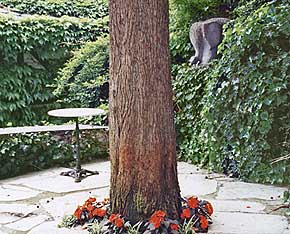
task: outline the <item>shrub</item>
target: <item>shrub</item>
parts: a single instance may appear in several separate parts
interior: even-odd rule
[[[59,72],[59,75],[56,79],[56,88],[54,92],[57,97],[59,103],[60,103],[64,106],[96,107],[102,104],[107,104],[108,100],[109,58],[109,42],[108,37],[101,37],[96,41],[87,43],[79,50],[75,52],[73,58],[69,60]]]
[[[220,171],[222,163],[225,158],[233,159],[237,161],[242,179],[252,181],[274,183],[289,183],[289,163],[283,161],[271,165],[271,159],[289,154],[289,131],[290,127],[289,120],[290,116],[289,101],[289,39],[289,25],[287,21],[289,5],[273,1],[263,5],[247,16],[242,16],[231,22],[226,29],[224,41],[221,47],[222,58],[212,64],[209,68],[190,75],[190,71],[183,71],[185,81],[181,81],[190,89],[185,93],[177,89],[183,85],[175,83],[177,100],[182,109],[192,104],[194,109],[188,113],[181,112],[177,117],[177,121],[182,124],[180,130],[187,134],[181,144],[182,158],[191,160],[195,162],[203,162],[212,168]],[[203,78],[208,81],[201,101],[193,99],[189,104],[185,102],[187,96],[202,88],[189,84],[189,79],[199,83]],[[200,121],[193,122],[192,116],[198,116]],[[174,82],[181,82],[180,78]],[[200,87],[205,87],[203,82]]]
[[[1,90],[0,97],[1,102],[0,109],[0,126],[15,125],[33,125],[45,119],[47,110],[56,107],[54,103],[54,98],[51,85],[55,82],[53,78],[57,75],[58,70],[71,55],[72,50],[78,48],[85,42],[96,40],[98,36],[108,32],[108,18],[95,20],[66,17],[57,18],[40,16],[27,16],[19,18],[15,18],[8,16],[0,16],[0,86]]]
[[[40,170],[54,166],[75,166],[75,161],[73,157],[73,148],[71,144],[74,140],[71,135],[71,132],[59,132],[57,133],[41,133],[19,134],[8,136],[1,136],[0,139],[0,179],[2,179],[33,171]],[[93,159],[107,156],[107,148],[108,141],[106,132],[98,130],[91,130],[87,131],[82,131],[81,148],[81,157],[82,161],[89,161]]]
[[[199,137],[199,133],[203,130],[203,126],[200,124],[202,121],[202,115],[201,111],[203,107],[202,101],[205,94],[205,88],[210,79],[209,72],[212,68],[212,66],[196,67],[190,67],[185,64],[173,66],[173,72],[175,75],[173,83],[173,88],[175,92],[175,102],[177,107],[177,111],[175,120],[178,133],[178,138],[179,154],[183,160],[189,160],[193,163],[200,163],[204,153],[204,149],[206,149],[206,145],[203,139]]]
[[[3,5],[14,9],[21,13],[32,14],[44,15],[48,15],[58,17],[66,15],[69,16],[83,18],[92,18],[96,19],[101,18],[108,15],[108,1],[104,0],[73,0],[69,1],[63,0],[25,0],[27,1],[19,0],[0,0],[0,3]]]

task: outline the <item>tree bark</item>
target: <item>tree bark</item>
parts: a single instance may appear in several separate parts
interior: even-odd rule
[[[135,221],[149,217],[154,211],[160,209],[167,212],[168,217],[177,218],[180,210],[180,191],[177,176],[176,143],[170,72],[170,65],[168,19],[168,0],[110,0],[109,6],[110,20],[110,89],[109,102],[110,114],[109,118],[110,134],[111,180],[111,187],[110,194],[112,213],[120,213],[131,220]]]

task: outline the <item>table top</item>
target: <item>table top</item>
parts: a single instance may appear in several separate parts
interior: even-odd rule
[[[95,108],[66,108],[62,109],[59,109],[48,111],[48,115],[58,117],[76,117],[93,116],[105,114],[105,111],[101,109]]]

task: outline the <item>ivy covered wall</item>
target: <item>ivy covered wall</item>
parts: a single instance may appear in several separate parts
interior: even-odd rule
[[[269,3],[260,2],[259,4],[252,2],[241,4],[235,11],[236,16],[225,28],[223,44],[219,47],[220,58],[205,67],[191,68],[186,64],[174,66],[174,87],[176,95],[176,101],[179,108],[176,119],[179,135],[180,158],[207,166],[214,170],[222,171],[224,159],[229,159],[236,163],[237,169],[242,179],[250,181],[285,184],[290,183],[290,166],[289,161],[283,160],[273,164],[273,159],[290,154],[290,142],[289,131],[290,127],[289,88],[289,67],[290,61],[289,50],[290,46],[289,41],[290,26],[288,22],[289,16],[289,3],[280,1],[273,1]],[[246,8],[248,10],[247,14],[242,10]]]
[[[60,17],[65,15],[74,17],[83,18],[92,18],[96,19],[104,17],[108,15],[108,0],[81,0],[83,1],[75,0],[69,0],[71,1],[63,0],[25,0],[27,1],[19,0],[0,0],[0,3],[4,6],[12,9],[20,13],[30,14],[45,15]]]
[[[0,108],[0,126],[14,126],[39,124],[43,120],[47,118],[47,110],[57,107],[55,103],[55,97],[53,94],[53,85],[59,69],[63,67],[64,63],[72,56],[72,50],[79,48],[86,42],[90,41],[94,41],[100,36],[108,32],[108,16],[99,19],[77,18],[65,16],[60,17],[19,15],[9,14],[0,14],[0,87],[1,91],[0,96],[1,103]],[[28,6],[24,2],[22,5]]]
[[[284,184],[290,183],[290,170],[289,161],[283,160],[274,163],[274,159],[290,154],[289,132],[290,128],[289,87],[289,66],[290,62],[289,47],[289,1],[285,0],[270,1],[264,0],[253,1],[201,0],[171,0],[170,21],[173,89],[175,93],[176,112],[176,121],[178,137],[179,158],[208,168],[215,171],[222,171],[225,159],[232,160],[240,177],[244,180],[269,183]],[[31,123],[39,117],[44,105],[51,105],[55,100],[60,105],[84,105],[89,106],[99,101],[99,88],[108,78],[108,37],[98,37],[107,34],[108,17],[97,20],[66,18],[40,18],[40,28],[36,30],[37,46],[25,46],[35,42],[33,37],[25,37],[18,33],[20,21],[11,20],[5,32],[12,30],[13,40],[8,42],[14,44],[16,49],[6,54],[6,59],[1,55],[3,66],[8,61],[12,61],[14,68],[5,69],[12,72],[1,72],[0,76],[6,78],[0,80],[1,89],[6,90],[6,94],[0,97],[4,104],[19,103],[14,113],[8,108],[0,112],[0,125],[2,115],[6,114],[2,125],[12,118],[8,114],[13,113],[12,124],[24,124]],[[187,62],[194,51],[190,44],[188,35],[189,27],[192,22],[218,16],[228,17],[232,20],[225,26],[223,43],[219,48],[218,58],[205,67],[189,67]],[[38,60],[32,53],[35,49],[43,58]],[[72,49],[82,48],[70,59]],[[30,8],[25,12],[16,3],[15,7],[26,13],[33,12]],[[36,7],[42,7],[41,0],[35,0]],[[27,28],[34,28],[31,23],[26,29],[29,36],[31,32]],[[33,101],[22,101],[23,96]],[[17,2],[17,0],[6,0],[6,2]],[[97,40],[91,43],[82,43],[92,40]],[[43,61],[49,64],[47,70]],[[55,11],[49,9],[51,16]],[[62,2],[57,0],[49,0],[56,2]],[[22,114],[25,109],[29,111]],[[25,65],[23,70],[23,60]]]

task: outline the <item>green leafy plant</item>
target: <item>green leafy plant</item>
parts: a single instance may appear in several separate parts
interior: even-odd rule
[[[74,0],[70,1],[62,0],[25,0],[27,1],[19,0],[0,0],[0,3],[5,6],[16,10],[21,13],[32,14],[44,15],[48,15],[58,17],[66,15],[69,16],[81,18],[101,18],[108,15],[108,1],[104,0]]]
[[[0,16],[0,83],[1,92],[0,97],[1,102],[0,107],[0,126],[17,125],[30,125],[37,124],[41,121],[47,119],[47,110],[58,107],[55,103],[55,98],[52,94],[52,88],[58,70],[71,56],[71,51],[76,49],[86,42],[95,40],[102,34],[107,33],[108,27],[108,18],[104,18],[95,20],[91,19],[80,19],[68,17],[57,18],[41,16],[26,16],[18,19],[8,15],[6,16]]]
[[[78,225],[84,225],[91,234],[99,233],[108,234],[112,233],[127,234],[141,233],[148,234],[148,233],[157,234],[170,233],[175,234],[182,233],[186,234],[198,232],[207,232],[211,217],[213,210],[212,206],[208,201],[200,200],[196,197],[193,196],[188,198],[182,199],[182,211],[178,220],[173,220],[167,217],[166,213],[164,211],[160,210],[155,211],[147,222],[142,220],[134,224],[121,214],[115,214],[110,212],[110,202],[108,197],[99,203],[96,198],[92,197],[86,200],[82,206],[78,206],[74,213],[75,219],[71,218],[71,216],[65,216],[60,226],[63,226],[69,224],[68,228]],[[182,221],[183,225],[179,225]]]
[[[69,228],[73,227],[73,226],[76,221],[76,217],[73,215],[67,215],[63,217],[61,221],[58,225],[59,228]]]
[[[8,136],[0,136],[0,165],[1,169],[0,174],[0,179],[2,179],[22,174],[33,171],[42,170],[54,166],[74,166],[75,162],[73,155],[73,149],[72,145],[75,140],[70,133],[61,132],[57,134],[47,133],[41,133],[19,134]],[[91,130],[89,131],[82,131],[81,148],[81,157],[82,161],[90,161],[93,159],[107,156],[108,140],[107,133],[100,130],[95,131]]]
[[[90,42],[86,44],[79,50],[75,52],[73,57],[64,66],[64,68],[59,71],[59,75],[56,79],[56,87],[54,91],[59,103],[64,106],[96,107],[102,104],[107,104],[108,100],[109,58],[109,42],[108,37],[100,37],[94,42]]]
[[[96,222],[92,222],[94,223],[91,223],[84,225],[84,228],[86,228],[90,234],[101,234],[103,229],[102,225],[99,224],[101,223]]]
[[[271,164],[270,162],[275,158],[289,154],[289,131],[290,127],[289,120],[289,53],[289,24],[285,20],[288,16],[289,3],[285,4],[278,1],[263,4],[247,16],[241,16],[231,22],[226,26],[223,43],[220,47],[220,52],[222,56],[218,61],[214,61],[209,67],[196,71],[189,68],[179,69],[175,78],[174,85],[178,104],[181,110],[177,115],[177,122],[179,126],[181,138],[180,148],[181,158],[206,165],[215,170],[221,171],[223,159],[228,158],[236,161],[240,171],[241,178],[250,181],[285,184],[289,184],[289,165],[286,160]],[[196,94],[196,90],[200,90],[200,94]],[[198,96],[202,95],[202,99]]]

